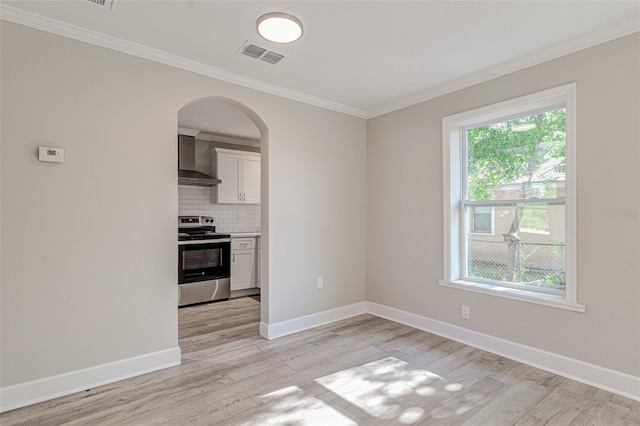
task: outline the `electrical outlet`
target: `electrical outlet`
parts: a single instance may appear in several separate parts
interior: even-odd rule
[[[470,317],[470,309],[468,306],[462,305],[461,313],[463,319],[469,319]]]
[[[317,288],[323,288],[323,277],[317,277]]]

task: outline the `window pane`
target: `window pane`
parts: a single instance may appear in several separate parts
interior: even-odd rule
[[[538,289],[549,289],[564,290],[566,281],[565,276],[565,205],[534,204],[521,204],[517,206],[494,206],[494,235],[473,233],[468,220],[465,232],[466,246],[466,277],[506,282],[534,287]],[[471,208],[467,206],[467,218],[471,213]]]
[[[562,108],[472,128],[466,130],[467,173],[466,180],[466,198],[471,200],[548,198],[563,197],[565,180],[565,109]]]
[[[472,232],[481,233],[492,233],[492,207],[473,207],[472,210],[472,221],[471,228]]]

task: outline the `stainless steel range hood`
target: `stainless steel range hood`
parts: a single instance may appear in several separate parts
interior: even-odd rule
[[[221,180],[197,171],[196,172],[195,136],[178,135],[178,183],[182,185],[207,186],[215,186],[222,182]]]

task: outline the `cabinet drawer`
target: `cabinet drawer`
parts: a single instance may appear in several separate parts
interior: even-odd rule
[[[235,249],[250,249],[255,248],[255,238],[233,238],[231,241],[232,250]]]

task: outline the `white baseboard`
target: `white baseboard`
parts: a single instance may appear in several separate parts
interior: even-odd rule
[[[317,313],[272,324],[261,323],[260,328],[260,334],[264,337],[270,340],[274,339],[340,320],[354,316],[366,313],[366,301],[353,304]]]
[[[121,360],[63,374],[6,387],[0,389],[0,413],[88,389],[181,364],[181,351],[179,347],[173,348]]]
[[[263,337],[267,339],[268,339],[268,325],[266,322],[262,321],[260,323],[259,330],[259,334]]]
[[[354,316],[367,313],[451,339],[541,369],[636,400],[640,401],[640,378],[624,373],[474,331],[397,309],[371,302],[361,302],[273,324],[260,323],[260,334],[270,340]],[[179,347],[165,350],[12,386],[0,388],[0,413],[69,394],[181,364],[181,352]]]
[[[521,344],[488,335],[397,309],[371,302],[366,302],[366,309],[367,313],[397,322],[481,349],[552,373],[618,394],[625,397],[640,401],[640,377],[631,375]]]

